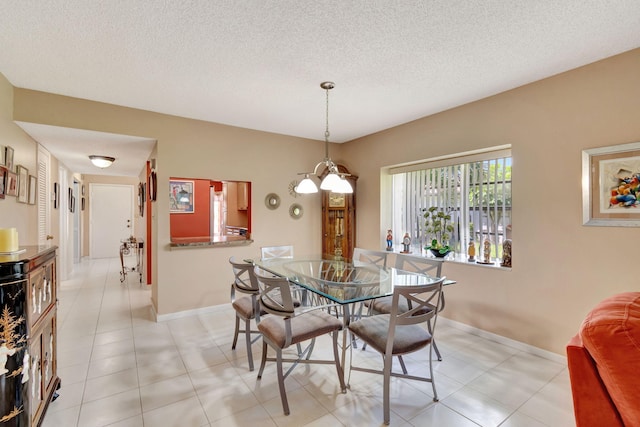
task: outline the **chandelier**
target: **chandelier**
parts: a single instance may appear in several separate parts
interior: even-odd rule
[[[315,183],[310,177],[312,175],[318,177],[318,170],[320,166],[324,165],[328,173],[325,175],[320,184],[320,189],[324,190],[328,190],[335,193],[353,193],[353,188],[346,178],[349,174],[341,173],[338,169],[337,165],[333,162],[329,156],[329,91],[335,87],[334,82],[321,82],[320,87],[326,91],[326,114],[325,143],[325,158],[314,167],[313,172],[300,173],[299,175],[304,175],[304,179],[295,187],[295,192],[302,194],[318,193],[318,188]]]

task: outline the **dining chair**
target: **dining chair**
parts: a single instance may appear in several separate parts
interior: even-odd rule
[[[387,264],[387,257],[388,253],[382,251],[368,250],[355,247],[353,253],[353,263],[357,265],[362,263],[373,264],[377,265],[381,267],[386,268]]]
[[[295,307],[290,289],[290,283],[287,278],[275,276],[257,266],[253,269],[260,288],[259,302],[261,307],[260,312],[268,313],[268,316],[258,315],[256,319],[259,330],[262,334],[263,340],[262,359],[257,379],[261,379],[267,361],[275,361],[277,366],[277,377],[284,414],[288,416],[290,412],[284,382],[286,378],[299,363],[335,364],[342,393],[346,393],[346,387],[338,351],[338,336],[344,323],[324,310],[334,305],[330,304],[320,306],[302,307]],[[325,334],[331,334],[333,345],[334,360],[310,359],[316,338]],[[283,358],[283,351],[295,344],[299,344],[309,342],[306,347],[297,346],[297,358]],[[268,357],[268,345],[276,351],[276,357]],[[286,373],[283,372],[283,363],[292,363]]]
[[[394,266],[396,269],[418,273],[437,278],[441,276],[443,260],[430,258],[413,256],[405,254],[397,254]],[[392,297],[388,296],[365,302],[365,304],[369,309],[368,315],[379,314],[390,314],[392,307]],[[441,354],[434,340],[433,346],[438,360],[442,360]],[[409,308],[406,301],[402,301],[399,310],[406,312]],[[444,309],[444,292],[439,310]],[[431,330],[431,324],[427,323],[430,332]]]
[[[349,331],[381,354],[383,361],[383,369],[379,370],[354,365],[351,359],[351,371],[359,371],[383,375],[383,409],[384,423],[388,425],[390,421],[390,377],[395,377],[432,383],[433,401],[437,403],[438,399],[434,378],[432,362],[434,335],[438,313],[433,307],[439,307],[442,296],[442,285],[445,278],[441,278],[435,282],[424,285],[408,285],[395,287],[392,296],[392,307],[390,313],[363,318],[349,324]],[[393,372],[392,368],[394,355],[401,361],[403,355],[416,352],[428,346],[429,376],[408,375],[403,368],[403,373]],[[399,309],[404,304],[411,308],[405,312]],[[431,329],[423,328],[423,323],[431,323]]]
[[[250,371],[254,370],[252,351],[251,345],[260,338],[260,333],[257,329],[251,330],[251,320],[255,319],[255,314],[259,306],[257,298],[259,294],[259,285],[253,271],[253,264],[238,260],[234,257],[230,257],[229,261],[232,267],[234,275],[234,280],[231,286],[231,302],[236,314],[234,336],[231,350],[235,350],[236,345],[239,333],[241,332],[245,334],[248,362]],[[240,329],[240,324],[241,320],[244,324],[244,329]],[[247,296],[240,296],[235,294],[238,293],[244,294]]]
[[[293,258],[294,254],[294,247],[291,245],[285,245],[281,246],[275,246],[261,247],[261,259],[265,260],[273,258]]]

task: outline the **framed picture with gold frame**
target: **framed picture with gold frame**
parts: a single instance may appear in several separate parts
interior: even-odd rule
[[[332,208],[344,208],[346,205],[345,194],[343,193],[336,193],[330,192],[329,195],[329,207]]]

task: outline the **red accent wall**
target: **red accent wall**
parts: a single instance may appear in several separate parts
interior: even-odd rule
[[[197,237],[210,236],[210,191],[211,181],[209,180],[187,178],[194,181],[194,213],[170,213],[170,228],[172,237]],[[174,178],[177,179],[185,179],[183,178]]]

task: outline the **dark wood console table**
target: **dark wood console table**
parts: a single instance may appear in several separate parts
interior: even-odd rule
[[[0,426],[39,426],[60,382],[57,373],[57,332],[56,328],[57,312],[56,246],[20,246],[20,252],[15,254],[0,254]]]

